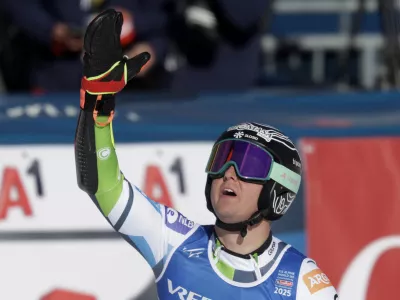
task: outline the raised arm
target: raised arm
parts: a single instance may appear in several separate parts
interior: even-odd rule
[[[115,95],[124,87],[128,80],[135,76],[149,59],[149,53],[143,53],[131,59],[123,58],[119,38],[122,22],[122,16],[113,10],[109,10],[99,15],[88,27],[85,36],[84,74],[81,91],[81,109],[78,121],[75,138],[75,156],[78,186],[88,194],[110,224],[133,246],[142,254],[154,271],[158,270],[169,250],[181,241],[194,224],[189,222],[190,226],[182,226],[188,222],[170,224],[171,214],[178,216],[177,212],[161,205],[150,199],[138,188],[127,180],[120,170],[113,138],[112,121],[115,105]]]

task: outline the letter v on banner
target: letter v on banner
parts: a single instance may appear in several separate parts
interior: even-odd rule
[[[400,227],[399,217],[400,213],[400,148],[400,138],[379,137],[381,138],[313,138],[301,140],[300,146],[305,166],[305,188],[308,255],[317,261],[320,266],[338,289],[340,299],[374,300],[389,299],[397,299],[398,278],[400,278],[400,249],[399,245]],[[350,281],[352,288],[347,287]]]

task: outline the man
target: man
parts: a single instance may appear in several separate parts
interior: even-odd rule
[[[142,254],[153,270],[157,284],[159,299],[265,299],[330,300],[337,299],[336,291],[325,274],[317,267],[316,263],[282,241],[273,236],[270,229],[270,222],[280,218],[288,209],[299,189],[301,168],[300,157],[293,143],[277,129],[262,124],[245,123],[230,127],[221,135],[214,145],[206,169],[208,176],[205,192],[208,207],[217,217],[216,226],[203,226],[195,224],[173,209],[154,202],[128,181],[120,171],[114,146],[111,124],[115,105],[115,96],[150,58],[148,53],[143,53],[129,60],[123,56],[119,42],[122,20],[122,15],[112,9],[101,14],[88,26],[85,38],[84,75],[81,92],[81,110],[76,131],[75,148],[78,184],[81,189],[87,192],[110,223],[125,239]]]

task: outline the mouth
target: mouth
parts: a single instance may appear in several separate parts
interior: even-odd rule
[[[222,190],[222,194],[226,196],[237,196],[234,190],[233,190],[229,188],[225,188]]]

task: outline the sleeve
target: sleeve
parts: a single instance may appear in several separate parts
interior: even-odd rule
[[[13,22],[15,24],[35,39],[44,43],[50,45],[51,41],[51,32],[54,25],[56,21],[51,15],[47,13],[43,7],[41,1],[35,0],[21,0],[17,1],[13,0],[3,0],[3,5],[6,12],[10,15]]]
[[[312,259],[307,258],[303,260],[300,270],[297,289],[297,295],[296,300],[339,300],[339,297],[335,288],[330,281],[328,277],[317,265]]]
[[[91,169],[89,174],[97,179],[97,189],[92,189],[92,192],[86,190],[96,205],[114,229],[143,256],[156,274],[161,271],[165,259],[173,248],[181,244],[188,232],[195,227],[195,224],[173,209],[162,205],[152,200],[137,187],[128,181],[120,170],[113,139],[112,122],[108,125],[104,126],[93,125],[94,140],[96,156],[96,162]],[[78,126],[77,143],[81,140]],[[85,166],[90,165],[90,160],[83,162]],[[76,155],[80,157],[79,148]],[[97,172],[95,177],[92,172]],[[93,140],[87,137],[88,141]]]

